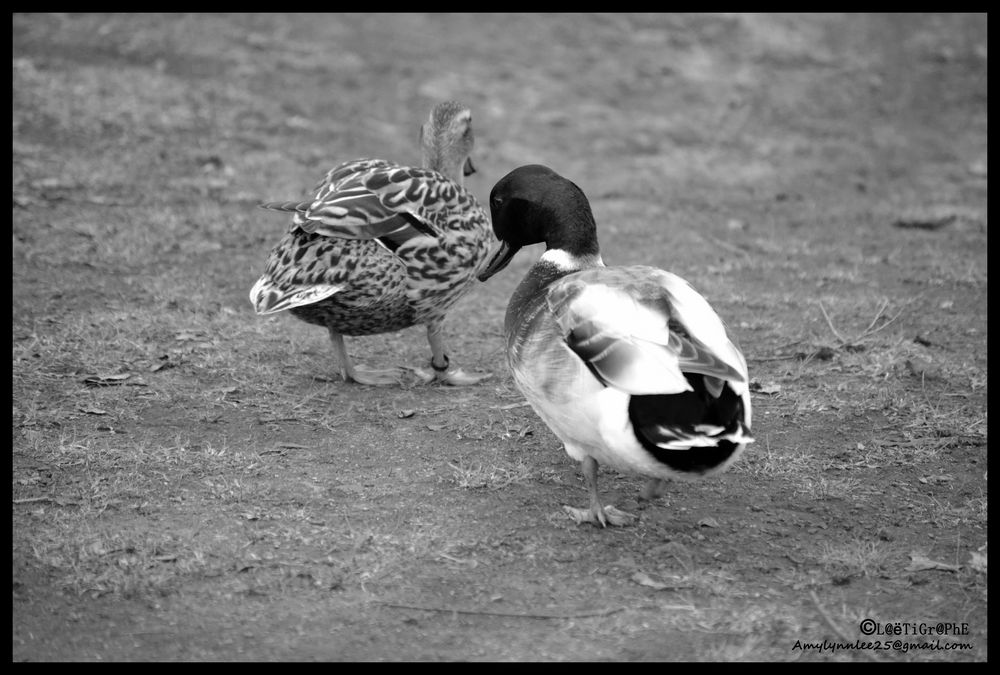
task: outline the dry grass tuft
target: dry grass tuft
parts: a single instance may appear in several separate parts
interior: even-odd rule
[[[820,545],[819,562],[828,569],[836,573],[856,574],[866,577],[878,575],[886,571],[891,560],[899,557],[898,553],[880,541],[867,541],[860,539],[855,539],[849,542],[841,544],[836,544],[825,542]]]
[[[470,465],[457,464],[449,462],[448,466],[452,469],[452,479],[457,486],[464,489],[481,489],[498,490],[506,488],[513,484],[525,483],[532,479],[533,469],[520,459],[511,462],[495,459],[493,463]]]

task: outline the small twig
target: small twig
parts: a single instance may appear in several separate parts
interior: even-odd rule
[[[375,600],[376,603],[391,607],[424,611],[472,615],[479,615],[515,618],[544,619],[564,619],[608,616],[623,611],[624,607],[589,612],[569,613],[543,613],[537,612],[527,613],[480,610],[468,610],[444,607],[422,606],[391,602],[379,600]]]
[[[71,198],[61,198],[72,203],[84,203],[105,206],[110,206],[135,207],[141,203],[137,201],[133,202],[128,202],[106,199],[97,195],[97,197],[75,199]]]
[[[746,359],[750,361],[761,362],[784,360],[799,358],[799,354],[788,354],[786,355],[777,355],[765,357],[755,357],[751,356]]]
[[[851,638],[847,636],[839,626],[835,623],[831,617],[822,606],[814,590],[810,590],[809,593],[812,600],[818,612],[831,629],[845,642],[855,642]]]
[[[829,327],[837,339],[843,344],[849,344],[845,339],[835,327],[832,322],[822,302],[823,301],[819,301],[819,306],[824,317]]]
[[[904,305],[894,316],[878,327],[874,329],[867,329],[852,341],[853,344],[876,333],[894,322],[902,313],[906,308]]]
[[[827,624],[844,643],[849,643],[853,644],[857,640],[849,638],[837,624],[833,620],[820,603],[815,591],[810,590],[809,594],[818,612]],[[863,656],[873,661],[882,661],[870,652],[866,650],[859,650]]]
[[[930,401],[926,391],[925,382],[925,373],[921,373],[921,391],[924,399],[927,404],[927,406],[933,410],[933,415],[935,418],[939,417],[938,410],[938,406],[933,406]]]
[[[13,499],[13,504],[21,504],[41,502],[49,502],[56,501],[51,497],[42,496],[40,497],[25,498],[17,499]]]
[[[934,437],[924,437],[903,441],[899,441],[889,440],[885,441],[881,440],[876,441],[877,444],[888,447],[908,447],[926,445],[935,449],[944,447],[950,443],[955,436],[942,437],[944,438]]]
[[[493,406],[489,409],[494,410],[508,410],[531,405],[526,401],[522,402],[500,406]]]
[[[698,235],[709,241],[709,243],[716,245],[748,258],[752,257],[749,252],[739,247],[719,239],[705,232],[699,232]]]
[[[831,330],[842,346],[849,346],[858,344],[865,339],[882,330],[897,320],[902,313],[913,300],[908,302],[892,317],[876,328],[872,328],[883,315],[888,306],[888,300],[884,300],[875,316],[869,324],[866,329],[854,337],[849,339],[844,337],[835,327],[822,302],[819,302],[819,306],[826,321]]]
[[[882,315],[890,302],[886,298],[873,319],[867,327],[863,333],[871,330],[878,320]]]
[[[473,559],[465,559],[465,560],[451,556],[442,552],[437,555],[442,558],[455,563],[464,565],[468,565],[474,568],[478,565],[477,561]]]
[[[780,351],[785,349],[799,344],[803,342],[803,339],[800,338],[787,343],[781,344],[774,348],[774,351]]]

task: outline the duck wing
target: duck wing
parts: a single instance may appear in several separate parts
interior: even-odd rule
[[[679,276],[651,267],[632,266],[609,268],[599,267],[568,275],[550,286],[546,300],[568,346],[603,384],[634,395],[679,393],[693,390],[684,372],[704,375],[706,389],[715,397],[721,392],[724,382],[745,386],[748,379],[745,360],[726,335],[724,325],[707,301]]]
[[[403,166],[383,160],[364,159],[345,163],[331,170],[317,186],[313,200],[297,202],[269,202],[261,204],[262,208],[295,213],[293,227],[305,232],[336,238],[377,240],[392,251],[416,236],[440,237],[447,228],[450,213],[456,208],[461,208],[469,200],[465,190],[441,173],[422,168]]]

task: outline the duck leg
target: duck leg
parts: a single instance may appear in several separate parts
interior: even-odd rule
[[[378,370],[372,370],[357,368],[353,366],[347,351],[343,336],[330,328],[329,333],[339,364],[340,374],[346,382],[354,382],[367,385],[378,386],[401,384],[403,380],[404,370],[400,368],[394,368]]]
[[[604,527],[610,524],[616,526],[625,526],[631,524],[635,519],[634,515],[621,511],[611,505],[603,506],[597,488],[598,462],[588,454],[582,462],[582,469],[590,496],[590,507],[586,509],[579,509],[567,506],[563,507],[566,512],[578,525],[587,522]]]
[[[427,335],[432,354],[431,364],[432,372],[422,368],[414,368],[417,375],[425,384],[437,379],[446,384],[457,386],[474,385],[492,376],[491,373],[476,375],[466,373],[459,368],[451,366],[448,356],[445,352],[443,336],[443,327],[441,323],[427,324]]]

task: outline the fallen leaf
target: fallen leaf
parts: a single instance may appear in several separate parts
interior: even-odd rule
[[[402,419],[411,417],[415,414],[415,410],[410,409],[401,410],[397,411],[397,417]]]
[[[427,428],[432,431],[439,431],[444,429],[448,426],[445,424],[427,424]]]
[[[525,401],[520,403],[516,403],[500,406],[495,406],[490,409],[501,410],[506,410],[515,409],[521,407],[529,406],[530,404]]]
[[[953,476],[946,474],[942,475],[937,475],[918,478],[918,481],[923,484],[932,484],[937,485],[949,482],[955,479]]]
[[[438,553],[438,557],[442,558],[451,562],[469,567],[471,569],[478,567],[478,561],[471,558],[465,558],[465,559],[452,556],[442,552]]]
[[[90,386],[114,386],[124,384],[126,380],[133,376],[130,374],[110,374],[108,375],[99,375],[89,376],[84,379],[84,383]]]
[[[953,208],[942,206],[934,206],[915,209],[896,218],[892,225],[898,228],[911,229],[936,230],[944,227],[957,220],[957,213]]]
[[[89,408],[79,407],[78,410],[85,413],[89,414],[100,415],[105,415],[110,414],[106,411],[98,408]]]
[[[77,183],[57,177],[48,177],[33,181],[31,184],[34,188],[42,190],[55,189],[74,189],[78,187]]]
[[[669,584],[657,581],[653,579],[645,573],[637,570],[630,578],[634,583],[657,590],[676,589],[682,587],[675,584]]]
[[[715,528],[719,527],[719,523],[715,519],[711,517],[705,517],[698,521],[698,525],[702,527],[708,527]]]
[[[200,340],[204,338],[204,336],[201,331],[189,330],[182,330],[176,334],[174,339],[178,341],[187,341]]]
[[[913,572],[917,571],[938,570],[957,572],[962,567],[959,565],[953,565],[932,560],[923,555],[915,551],[910,553],[911,561],[910,565],[905,570]]]
[[[640,585],[656,589],[657,590],[662,590],[670,587],[666,584],[652,580],[649,576],[642,572],[635,572],[630,579]]]
[[[987,572],[987,553],[971,552],[970,556],[969,565],[974,571],[985,573]]]

